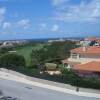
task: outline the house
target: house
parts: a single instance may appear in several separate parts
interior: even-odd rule
[[[87,37],[89,38],[85,38],[83,42],[83,44],[86,43],[90,45],[91,46],[100,46],[100,38],[92,37]]]
[[[98,39],[95,37],[87,37],[89,38],[85,38],[84,41],[91,41],[89,42],[93,41],[96,41]]]
[[[95,37],[90,37],[80,40],[80,44],[81,46],[88,45],[92,45],[90,44],[94,45],[95,44],[95,40],[98,38]]]
[[[92,62],[87,62],[89,63],[75,65],[73,68],[78,74],[79,76],[84,77],[91,77],[92,76],[93,77],[100,78],[100,61],[90,61]]]
[[[98,75],[96,76],[100,75],[100,69],[99,71],[100,67],[100,46],[83,46],[85,47],[81,47],[73,49],[70,51],[71,55],[70,53],[70,58],[67,59],[62,61],[64,63],[62,64],[67,64],[67,68],[71,68],[78,72],[79,74],[79,75],[83,76],[87,76],[91,75],[89,76],[94,75],[95,77],[97,73]],[[94,73],[96,74],[93,74]]]
[[[96,41],[95,45],[99,45],[100,47],[100,39],[99,37]]]

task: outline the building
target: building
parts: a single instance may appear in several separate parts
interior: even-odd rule
[[[100,61],[93,61],[83,64],[79,64],[74,66],[73,69],[77,71],[76,72],[80,75],[78,76],[85,77],[91,77],[92,76],[93,77],[100,78]]]
[[[10,41],[4,41],[0,43],[0,48],[7,47],[13,47],[17,45],[21,45],[19,46],[29,43],[27,40],[12,40]]]
[[[66,41],[66,39],[60,38],[60,39],[48,40],[48,43],[58,42],[62,42]]]
[[[89,38],[85,38],[84,41],[91,41],[89,42],[93,41],[96,41],[98,39],[95,37],[87,37]]]
[[[70,51],[71,55],[70,53],[70,58],[69,58],[65,60],[63,60],[63,64],[67,64],[67,68],[71,68],[78,72],[80,74],[78,75],[85,76],[91,76],[91,75],[95,76],[99,76],[100,74],[100,46],[88,46],[84,47],[81,47],[73,49]],[[96,74],[93,74],[94,73]]]
[[[90,38],[86,38],[85,37],[84,42],[87,43],[92,46],[95,45],[96,46],[100,46],[100,38],[92,37],[88,37]]]

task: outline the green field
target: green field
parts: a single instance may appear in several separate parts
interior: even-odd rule
[[[23,55],[25,58],[27,67],[28,66],[30,66],[31,59],[30,54],[31,56],[32,49],[38,49],[42,48],[44,44],[36,44],[38,45],[33,46],[35,45],[31,45],[27,46],[29,45],[19,48],[16,49],[18,50],[16,50],[18,54]]]

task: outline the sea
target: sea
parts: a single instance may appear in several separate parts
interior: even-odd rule
[[[85,38],[79,37],[67,37],[65,38],[44,38],[40,39],[42,38],[38,39],[18,39],[6,40],[0,40],[1,42],[6,41],[27,41],[40,42],[47,42],[51,40],[61,40],[59,39],[68,40],[77,40],[75,41],[79,40],[83,40]]]

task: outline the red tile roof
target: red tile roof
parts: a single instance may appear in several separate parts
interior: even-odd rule
[[[100,43],[100,38],[92,37],[90,37],[88,38],[83,39],[86,41],[95,41]]]
[[[100,43],[100,39],[99,37],[96,41],[96,42]]]
[[[74,70],[83,71],[96,72],[100,72],[100,61],[96,62],[98,61],[94,61],[90,62],[87,62],[89,63],[75,65],[73,68]]]
[[[96,41],[98,39],[95,37],[88,37],[90,38],[86,38],[83,40],[88,41]]]
[[[73,49],[70,51],[73,53],[86,54],[100,54],[100,46],[91,46],[84,48],[87,50],[83,50],[84,47],[81,47]]]

